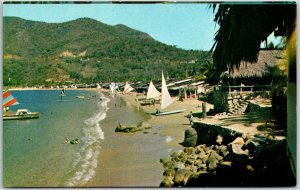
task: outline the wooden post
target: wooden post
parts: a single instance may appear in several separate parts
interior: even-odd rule
[[[206,118],[207,115],[206,110],[206,102],[202,102],[202,118]]]

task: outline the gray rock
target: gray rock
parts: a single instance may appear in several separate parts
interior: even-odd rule
[[[169,168],[169,169],[173,168],[176,163],[175,162],[170,160],[170,161],[165,162],[163,165],[164,168]]]
[[[227,146],[223,145],[219,146],[216,146],[215,149],[216,151],[219,155],[224,157],[225,156],[229,153],[228,152]]]
[[[190,147],[186,148],[186,151],[187,155],[191,155],[195,154],[195,148],[193,147]]]
[[[169,178],[173,180],[175,176],[175,170],[173,169],[166,169],[163,174],[163,176],[166,176],[171,177]]]
[[[176,171],[180,169],[185,169],[185,167],[184,163],[178,162],[180,163],[176,163],[174,167],[174,168]]]
[[[179,169],[178,171],[177,169],[175,176],[174,181],[177,185],[182,186],[182,185],[186,185],[187,182],[192,173],[189,169]]]
[[[160,182],[160,187],[173,187],[174,185],[174,184],[173,180],[169,177],[165,177],[161,183]]]
[[[185,130],[185,135],[183,145],[186,147],[195,147],[197,143],[197,132],[194,128],[190,128]]]
[[[214,158],[209,162],[208,167],[208,171],[212,171],[216,169],[217,167],[217,165],[219,161],[215,158]]]
[[[194,163],[193,160],[189,159],[188,158],[185,162],[186,165],[192,165]]]

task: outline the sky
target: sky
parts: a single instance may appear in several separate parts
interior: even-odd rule
[[[92,18],[109,25],[123,24],[131,28],[147,33],[156,40],[169,45],[175,45],[176,47],[188,50],[210,50],[214,42],[214,36],[217,30],[217,26],[213,21],[213,11],[207,4],[201,3],[178,3],[156,4],[123,4],[97,3],[92,4],[3,4],[3,16],[15,16],[30,20],[54,23],[64,22],[83,17],[87,17]]]

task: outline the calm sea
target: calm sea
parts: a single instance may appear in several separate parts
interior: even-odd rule
[[[26,108],[33,112],[40,112],[40,119],[3,121],[3,182],[5,187],[50,187],[73,186],[79,186],[92,178],[95,172],[97,165],[97,158],[101,148],[101,144],[104,139],[104,134],[101,128],[101,120],[105,119],[108,108],[107,103],[111,100],[95,91],[88,91],[72,90],[66,91],[66,96],[61,99],[59,96],[60,91],[56,90],[36,90],[31,91],[12,91],[13,96],[21,103],[9,109],[14,110],[21,108]],[[77,145],[63,144],[66,138],[74,139],[78,138],[81,143]],[[85,96],[85,99],[76,98],[76,96]]]

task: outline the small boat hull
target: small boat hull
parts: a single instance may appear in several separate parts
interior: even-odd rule
[[[3,115],[3,120],[13,120],[28,119],[32,119],[39,118],[39,113],[37,112],[35,113],[33,113],[21,115]]]
[[[156,116],[160,116],[174,114],[180,113],[186,111],[186,109],[181,109],[179,110],[175,110],[167,112],[165,112],[155,113]]]

